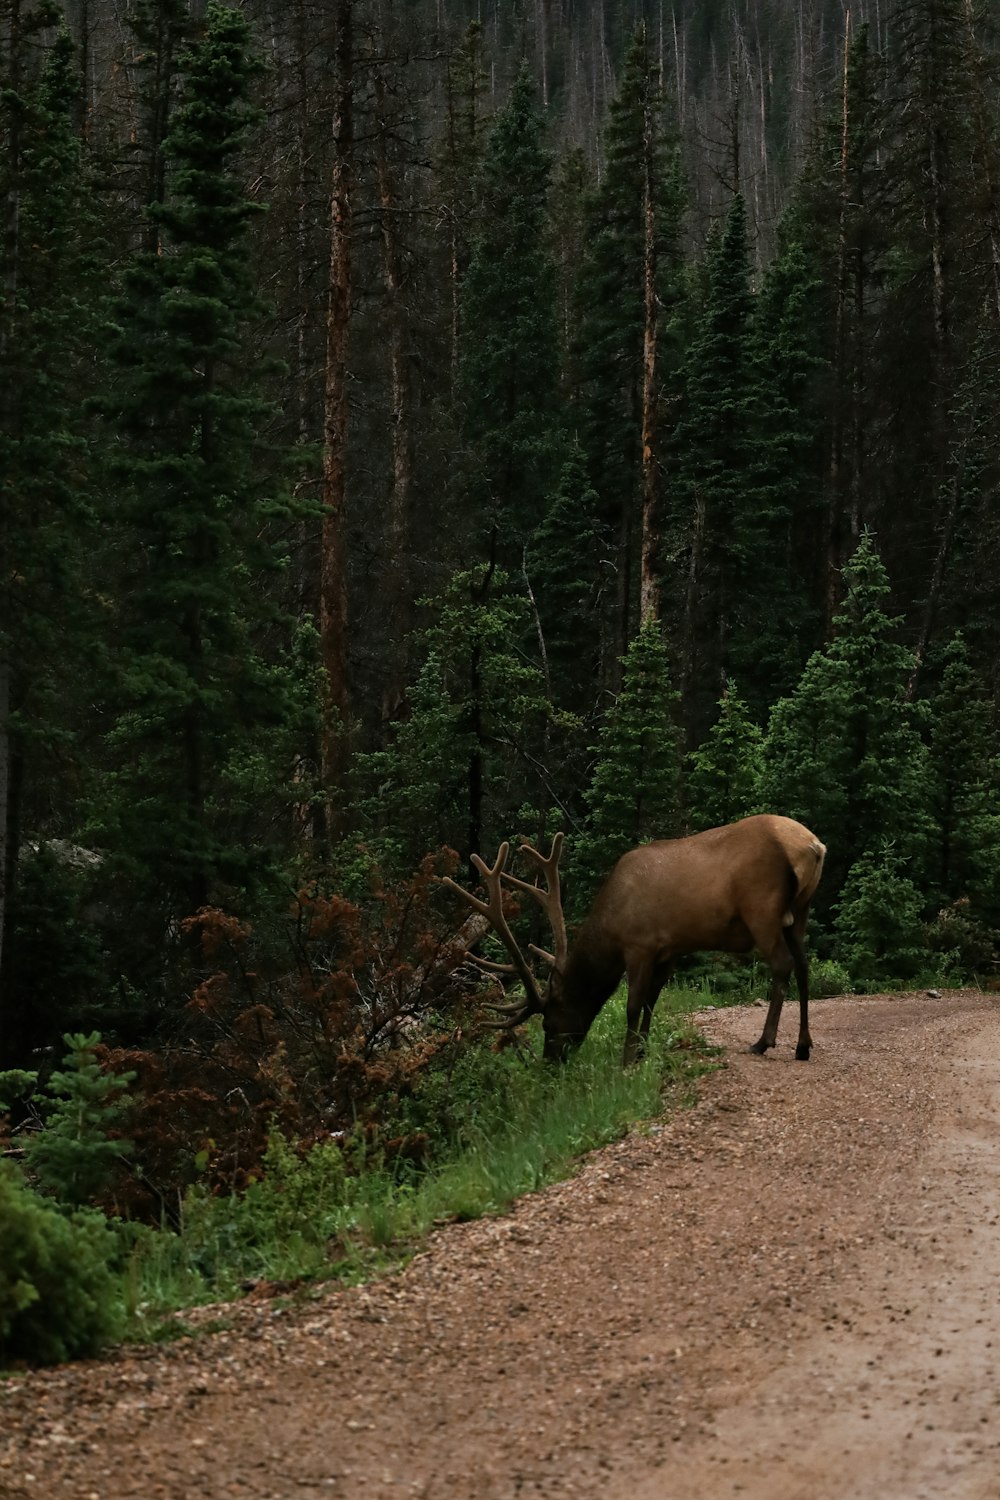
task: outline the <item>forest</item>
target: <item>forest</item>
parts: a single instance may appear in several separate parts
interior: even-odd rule
[[[1000,35],[980,0],[675,0],[243,0],[0,0],[0,1106],[9,1109],[0,1193],[23,1214],[98,1213],[161,1223],[187,1190],[247,1193],[333,1139],[419,1172],[457,1089],[498,1089],[513,1056],[480,1028],[482,998],[498,992],[465,958],[482,934],[442,876],[471,887],[502,841],[566,839],[562,879],[571,929],[624,850],[768,811],[802,820],[829,848],[809,935],[820,993],[996,979],[1000,946],[1000,591],[1000,382]],[[718,997],[752,992],[754,971],[707,954],[687,964],[688,984]],[[0,1354],[16,1322],[0,1281]],[[515,907],[524,935],[544,945],[535,910]],[[341,1148],[333,1177],[358,1165]]]

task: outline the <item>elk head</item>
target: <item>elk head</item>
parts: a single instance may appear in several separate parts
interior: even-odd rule
[[[443,881],[488,920],[510,955],[510,964],[494,963],[469,952],[469,959],[488,972],[517,975],[524,989],[524,999],[489,1007],[502,1018],[488,1024],[497,1029],[513,1029],[537,1013],[543,1017],[544,1055],[548,1060],[559,1060],[582,1041],[588,1027],[581,1025],[576,1009],[566,1004],[564,983],[568,949],[558,867],[563,845],[563,833],[555,834],[548,857],[525,841],[518,849],[534,867],[543,884],[523,880],[506,869],[511,844],[503,842],[491,867],[477,854],[472,854],[472,862],[480,874],[486,893],[485,901],[446,876]],[[503,906],[504,885],[530,895],[543,909],[552,930],[552,953],[529,944],[529,952],[549,965],[549,977],[543,992],[509,925]]]

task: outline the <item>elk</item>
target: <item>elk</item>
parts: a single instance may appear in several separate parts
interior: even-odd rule
[[[525,998],[491,1007],[505,1018],[489,1024],[511,1029],[539,1012],[543,1021],[545,1059],[562,1060],[583,1041],[594,1019],[625,975],[628,993],[624,1065],[634,1063],[645,1046],[655,1003],[679,956],[706,950],[742,953],[757,949],[771,971],[769,1003],[762,1034],[749,1050],[760,1055],[775,1046],[780,1015],[793,969],[799,994],[800,1022],[795,1058],[808,1061],[812,1044],[808,1026],[808,962],[804,942],[808,911],[822,872],[826,848],[804,825],[783,816],[759,815],[690,836],[646,844],[623,854],[606,879],[570,947],[562,907],[558,869],[564,836],[556,833],[548,857],[526,842],[519,847],[543,882],[522,880],[506,870],[510,844],[503,842],[492,867],[475,854],[471,856],[486,889],[486,901],[446,877],[445,882],[488,920],[510,954],[511,964],[498,964],[470,955],[484,968],[519,976]],[[551,967],[544,996],[502,910],[505,885],[528,894],[540,904],[553,930],[553,953],[528,946]]]

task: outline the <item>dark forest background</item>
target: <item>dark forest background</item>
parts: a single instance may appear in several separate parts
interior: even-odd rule
[[[630,845],[770,810],[801,818],[830,846],[812,944],[840,986],[993,974],[1000,926],[999,589],[1000,106],[996,20],[977,0],[736,0],[506,0],[251,0],[234,8],[176,0],[0,0],[0,855],[0,1053],[4,1065],[37,1068],[67,1029],[98,1029],[196,1138],[225,1134],[211,1112],[235,1091],[290,1121],[355,1115],[398,1079],[387,1060],[413,1020],[434,1013],[453,1045],[467,990],[452,937],[467,913],[436,879],[519,834],[537,843],[566,830],[566,907],[577,918],[616,856]]]

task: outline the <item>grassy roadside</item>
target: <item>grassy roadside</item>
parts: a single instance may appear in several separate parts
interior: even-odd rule
[[[543,1066],[534,1037],[530,1053],[475,1045],[447,1077],[435,1076],[405,1107],[407,1128],[425,1129],[435,1148],[423,1163],[384,1161],[376,1150],[360,1161],[349,1143],[330,1139],[300,1158],[282,1138],[272,1139],[264,1176],[239,1197],[215,1198],[196,1190],[186,1199],[179,1229],[140,1233],[129,1259],[125,1281],[131,1338],[144,1339],[169,1334],[175,1312],[199,1303],[232,1300],[256,1282],[301,1283],[332,1277],[360,1281],[409,1256],[434,1225],[502,1212],[519,1196],[569,1175],[581,1156],[624,1135],[631,1128],[693,1098],[695,1080],[713,1066],[713,1054],[687,1016],[709,998],[690,989],[665,992],[659,1001],[646,1059],[626,1072],[620,1062],[625,1027],[623,996],[617,996],[600,1014],[584,1047],[564,1068]]]

